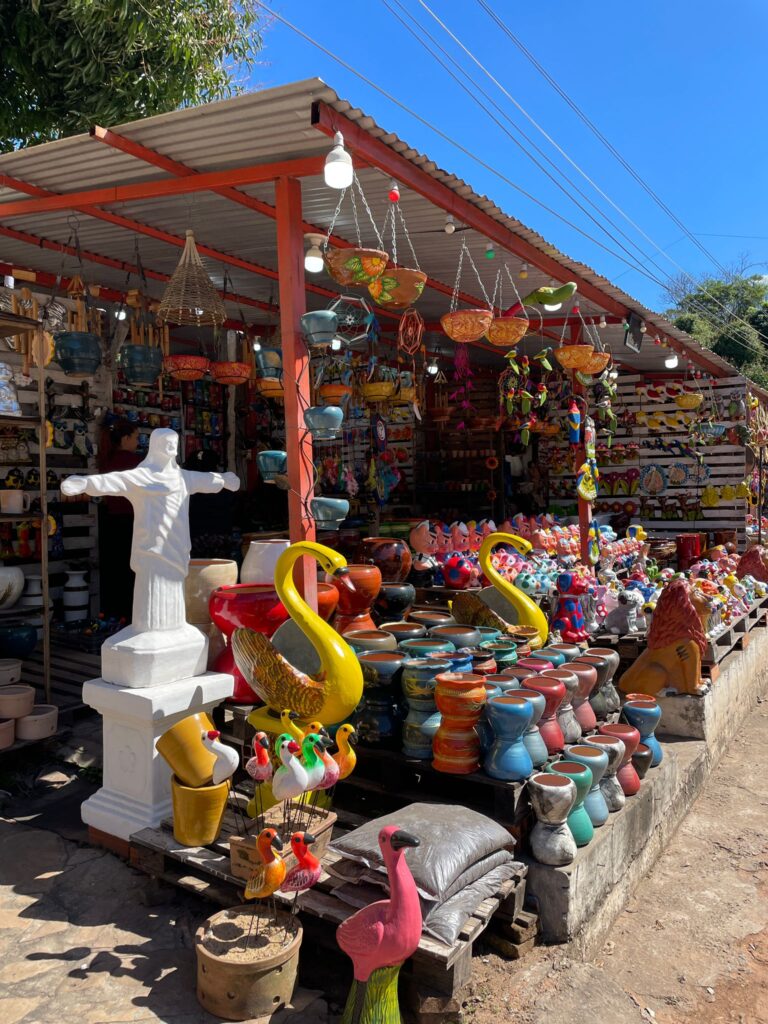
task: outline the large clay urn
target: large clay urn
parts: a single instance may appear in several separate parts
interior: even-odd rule
[[[526,786],[537,821],[530,834],[530,844],[533,855],[542,863],[554,866],[563,866],[572,862],[576,854],[576,844],[572,834],[566,823],[577,797],[576,785],[571,778],[553,773],[540,773],[531,776]]]
[[[397,538],[381,537],[369,537],[363,539],[358,547],[356,556],[360,563],[375,565],[380,570],[382,581],[386,583],[404,583],[410,573],[412,562],[412,558],[410,548],[406,542]]]
[[[341,576],[326,576],[327,581],[338,590],[338,603],[333,625],[337,632],[341,634],[353,630],[373,630],[377,628],[371,615],[371,610],[380,590],[382,581],[380,570],[372,564],[353,564],[348,566],[349,571]]]
[[[589,701],[591,694],[597,683],[598,677],[596,667],[579,659],[575,659],[567,664],[567,669],[577,676],[578,682],[578,689],[573,698],[573,709],[576,719],[581,727],[583,733],[593,732],[597,726],[595,713]]]
[[[587,649],[587,655],[604,657],[608,659],[610,666],[608,677],[601,688],[606,700],[607,713],[611,713],[619,710],[621,702],[618,692],[614,684],[614,676],[619,667],[620,659],[618,652],[610,648],[593,647]]]
[[[557,714],[557,719],[563,734],[565,743],[577,743],[582,737],[582,729],[574,713],[572,702],[578,691],[579,682],[578,678],[569,665],[567,669],[552,669],[546,670],[541,674],[543,678],[559,679],[565,687],[565,693]]]
[[[556,716],[558,710],[566,694],[565,684],[559,678],[547,678],[542,675],[533,675],[524,679],[525,688],[542,694],[545,699],[545,707],[544,712],[539,722],[539,730],[542,737],[550,754],[559,754],[563,749],[565,742],[562,731]]]
[[[600,734],[584,738],[583,745],[592,746],[604,751],[608,756],[608,763],[604,775],[600,782],[600,788],[609,811],[613,813],[622,809],[625,805],[626,797],[617,778],[617,772],[624,756],[625,750],[622,740],[615,736]]]
[[[441,716],[440,726],[433,740],[433,767],[438,771],[454,774],[470,774],[480,767],[480,741],[475,728],[481,716],[486,699],[486,689],[483,677],[470,673],[442,673],[436,678],[435,701]]]
[[[617,773],[617,778],[626,796],[633,796],[640,790],[640,779],[632,763],[631,759],[640,741],[640,734],[638,730],[627,723],[617,723],[615,724],[604,724],[599,727],[599,734],[607,736],[612,736],[619,739],[624,743],[625,751],[620,767]]]

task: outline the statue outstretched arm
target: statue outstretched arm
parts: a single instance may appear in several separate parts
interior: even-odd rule
[[[184,475],[187,480],[189,493],[217,493],[224,489],[231,491],[238,491],[240,484],[239,476],[230,472],[225,473],[188,471],[184,470]]]
[[[112,472],[105,474],[95,474],[87,476],[74,475],[61,482],[61,490],[64,495],[88,494],[93,496],[106,495],[127,495],[129,491],[129,485],[131,481],[130,472],[125,473],[119,472]]]

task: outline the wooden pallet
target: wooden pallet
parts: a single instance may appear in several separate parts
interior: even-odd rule
[[[130,864],[151,876],[204,897],[221,906],[234,906],[243,903],[243,881],[230,874],[228,836],[242,830],[242,821],[228,808],[220,838],[208,847],[182,847],[174,840],[171,822],[164,822],[160,828],[145,828],[130,837]],[[413,981],[418,991],[430,990],[452,1000],[470,979],[472,947],[497,912],[502,919],[513,922],[519,915],[525,889],[526,865],[519,864],[514,877],[500,884],[497,892],[483,901],[465,924],[453,946],[423,934],[418,949],[404,969],[404,975]],[[292,908],[295,899],[302,917],[326,923],[317,933],[321,940],[335,947],[335,927],[357,909],[341,901],[333,892],[344,882],[328,874],[327,869],[341,858],[330,849],[323,857],[324,872],[316,887],[297,896],[277,893],[276,900],[284,908]],[[355,826],[365,820],[357,816],[345,815],[340,812],[340,820]],[[338,826],[340,834],[345,826]]]

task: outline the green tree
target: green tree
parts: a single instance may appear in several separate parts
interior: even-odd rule
[[[259,7],[251,0],[0,0],[2,43],[0,47],[0,152],[88,130],[93,123],[109,125],[225,97],[241,91],[240,76],[244,79],[261,45]]]

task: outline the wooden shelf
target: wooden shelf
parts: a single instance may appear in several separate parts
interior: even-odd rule
[[[39,512],[33,513],[27,511],[26,513],[12,514],[0,513],[0,523],[6,523],[41,520],[41,516]]]
[[[28,416],[4,416],[0,415],[0,427],[14,426],[26,429],[33,428],[38,428],[40,425],[40,418]]]
[[[7,312],[0,312],[0,329],[4,334],[15,335],[19,335],[29,333],[37,330],[39,326],[38,322],[31,318]]]

